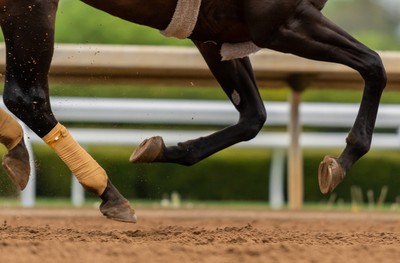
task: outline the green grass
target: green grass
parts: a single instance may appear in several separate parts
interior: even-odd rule
[[[93,85],[75,84],[61,84],[52,84],[50,88],[50,96],[57,96],[87,97],[120,98],[149,98],[172,99],[193,99],[216,100],[228,100],[227,96],[220,87],[212,86],[200,86],[196,87],[184,86],[171,86],[155,85],[151,86],[143,85],[107,85],[97,84]],[[305,102],[327,102],[350,103],[359,103],[363,92],[359,89],[349,89],[345,90],[329,89],[308,89],[303,92],[302,99]],[[268,101],[287,101],[291,91],[289,87],[276,88],[260,87],[260,91],[262,99]],[[385,90],[382,96],[381,103],[400,104],[400,91],[394,90]],[[3,87],[0,87],[0,93],[3,93]]]
[[[270,207],[268,202],[257,201],[210,201],[188,200],[181,200],[179,208],[184,209],[235,209],[268,210],[275,211]],[[341,203],[329,204],[326,202],[313,203],[307,202],[303,204],[302,211],[323,211],[364,212],[396,212],[400,211],[400,204],[386,204],[380,207],[371,207],[366,203],[356,205],[349,203]],[[74,208],[74,207],[69,198],[37,198],[35,204],[34,208]],[[136,200],[131,199],[130,202],[135,209],[167,209],[176,208],[171,205],[165,206],[161,205],[161,200]],[[20,199],[16,198],[0,198],[0,208],[16,208],[21,207]],[[98,208],[100,203],[100,199],[87,198],[81,208]],[[288,210],[288,208],[285,204],[282,208],[277,209],[283,211]]]
[[[181,208],[249,208],[253,209],[258,208],[268,208],[268,202],[244,201],[211,201],[189,200],[181,200],[180,205]],[[44,198],[40,197],[36,199],[35,207],[56,207],[74,207],[69,198]],[[140,200],[134,199],[129,199],[133,207],[140,208],[160,208],[164,207],[168,208],[172,208],[172,206],[161,206],[161,200],[141,199]],[[19,198],[0,198],[0,207],[17,207],[21,206]],[[101,199],[87,198],[82,206],[83,207],[97,207],[99,206]]]

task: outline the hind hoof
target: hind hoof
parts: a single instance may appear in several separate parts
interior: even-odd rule
[[[100,207],[100,211],[101,211],[103,215],[110,219],[122,222],[132,223],[136,223],[137,222],[137,218],[135,214],[135,212],[131,207],[128,201],[115,205],[110,205],[109,202],[103,202]]]
[[[23,138],[20,143],[3,156],[2,165],[7,175],[15,186],[20,190],[24,190],[27,185],[29,180],[30,172],[29,154],[27,150]]]
[[[329,156],[325,156],[323,160],[320,164],[318,172],[318,178],[320,190],[323,194],[327,194],[332,192],[337,186],[341,182],[342,182],[345,176],[345,173],[339,163],[338,163],[336,158]]]
[[[162,137],[158,136],[157,136],[144,140],[132,154],[128,160],[132,163],[149,163],[154,162],[160,160],[163,154],[165,147],[164,141],[163,141]]]

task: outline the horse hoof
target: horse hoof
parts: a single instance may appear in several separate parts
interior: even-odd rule
[[[156,136],[151,138],[144,140],[132,154],[128,160],[132,163],[150,163],[158,160],[162,155],[165,145],[163,140],[161,136]]]
[[[117,221],[131,223],[135,223],[137,222],[137,218],[135,214],[135,211],[130,206],[128,201],[118,204],[114,204],[110,205],[109,202],[103,202],[100,206],[100,210],[104,216],[105,216],[109,219],[115,220]]]
[[[19,190],[24,190],[29,180],[30,172],[29,154],[22,139],[19,144],[8,152],[8,153],[3,156],[2,165],[6,173],[12,182]]]
[[[323,194],[327,194],[332,192],[340,182],[344,179],[345,175],[345,173],[338,162],[336,158],[329,156],[325,156],[323,160],[320,164],[318,172],[318,178],[320,190]]]

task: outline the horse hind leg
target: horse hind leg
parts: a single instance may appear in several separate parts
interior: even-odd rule
[[[264,34],[257,21],[262,21],[259,17],[262,13],[257,14],[253,12],[247,16],[254,41],[258,46],[296,55],[310,59],[344,64],[358,71],[364,80],[364,90],[357,117],[346,139],[346,147],[337,159],[327,155],[320,164],[318,177],[321,193],[331,193],[343,179],[347,172],[356,161],[369,151],[381,96],[386,83],[386,75],[383,64],[379,55],[362,44],[324,17],[317,8],[305,0],[297,8],[294,15],[274,33],[273,38]]]
[[[184,165],[192,165],[219,151],[242,141],[246,141],[255,137],[263,126],[266,119],[266,114],[264,106],[259,94],[249,59],[246,58],[228,61],[221,61],[220,50],[220,46],[212,43],[208,43],[194,42],[203,56],[213,74],[240,114],[239,122],[234,125],[225,128],[210,135],[180,143],[176,146],[166,147],[161,137],[154,137],[143,142],[135,151],[129,161],[139,163],[162,162],[178,163]]]

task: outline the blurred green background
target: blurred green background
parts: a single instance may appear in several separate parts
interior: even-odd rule
[[[87,149],[106,170],[114,183],[126,197],[145,200],[158,200],[174,191],[178,191],[184,200],[218,200],[257,201],[268,202],[268,188],[269,168],[272,150],[248,149],[227,149],[191,167],[185,167],[169,164],[131,165],[127,161],[134,147],[87,146]],[[131,24],[92,8],[76,0],[61,0],[57,16],[56,35],[56,43],[85,43],[192,46],[190,41],[164,37],[156,30],[147,27]],[[376,50],[400,50],[400,14],[395,1],[385,0],[336,0],[327,2],[324,13],[332,20],[368,46]],[[336,197],[346,202],[351,202],[350,188],[355,185],[366,191],[372,189],[377,197],[383,186],[390,186],[386,201],[393,204],[400,195],[400,151],[379,151],[373,150],[357,163],[348,175],[345,181],[335,192]],[[220,89],[213,87],[168,87],[161,84],[154,86],[142,86],[85,84],[84,86],[55,84],[51,87],[51,96],[125,97],[146,98],[227,99]],[[70,197],[70,174],[68,169],[46,145],[34,145],[37,170],[37,193],[39,197]],[[340,148],[330,150],[305,150],[304,155],[304,177],[305,201],[311,203],[325,203],[329,197],[320,194],[316,176],[319,163],[324,155],[328,153],[334,155],[340,153]],[[361,89],[347,90],[313,90],[304,91],[303,101],[342,102],[359,102],[361,95]],[[286,101],[290,90],[286,87],[271,89],[260,86],[263,99],[267,101]],[[0,177],[0,196],[16,196],[19,195],[3,173]],[[386,91],[382,99],[382,103],[400,103],[400,93],[396,91]]]

